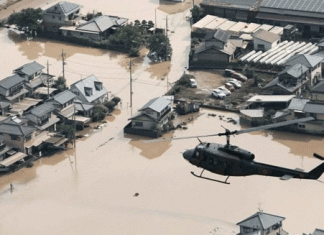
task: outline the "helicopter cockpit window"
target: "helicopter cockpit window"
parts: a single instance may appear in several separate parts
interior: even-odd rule
[[[201,159],[203,155],[203,146],[198,146],[195,151],[194,158],[199,159]]]

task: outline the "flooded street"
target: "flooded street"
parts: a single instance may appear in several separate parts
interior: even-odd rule
[[[282,227],[291,234],[311,233],[316,228],[324,228],[324,187],[320,182],[294,179],[283,181],[276,178],[257,176],[229,178],[230,186],[195,178],[189,172],[193,171],[199,173],[201,169],[196,168],[182,158],[182,152],[195,146],[199,143],[196,139],[148,144],[141,143],[144,138],[123,134],[123,127],[128,123],[128,119],[151,98],[164,94],[167,90],[167,83],[176,81],[188,65],[188,56],[190,45],[190,23],[184,20],[185,12],[169,15],[170,38],[173,50],[172,61],[152,65],[145,56],[146,50],[142,51],[142,57],[133,59],[133,108],[128,107],[130,103],[129,74],[129,57],[119,53],[43,40],[24,41],[6,29],[0,30],[1,74],[3,78],[10,75],[13,70],[24,64],[35,60],[44,66],[48,60],[50,65],[49,72],[57,76],[62,75],[61,52],[66,53],[65,75],[69,84],[92,74],[97,76],[112,95],[120,97],[122,101],[102,129],[95,130],[89,137],[77,140],[77,148],[37,161],[32,168],[22,169],[12,174],[0,177],[0,234],[200,234],[211,234],[215,228],[227,228],[221,234],[236,234],[238,230],[235,224],[253,214],[260,208],[265,212],[286,217]],[[302,168],[308,171],[321,162],[311,157],[314,152],[324,156],[323,138],[271,131],[234,136],[230,142],[256,154],[256,161],[291,168]],[[159,9],[169,9],[153,0],[127,1],[87,1],[81,0],[76,2],[84,5],[84,12],[100,8],[101,12],[127,17],[131,20],[139,19],[154,20],[156,7],[158,14],[157,22],[165,22],[165,13]],[[208,134],[225,131],[221,125],[232,130],[241,129],[240,125],[235,125],[219,119],[218,114],[238,120],[237,114],[206,110],[202,110],[203,115],[188,124],[188,129],[169,133],[165,137]],[[225,137],[203,138],[207,141],[225,143]],[[206,176],[223,179],[221,176],[206,173]],[[10,183],[14,184],[14,190],[10,192]],[[207,116],[213,112],[217,117]],[[124,6],[129,4],[130,10]]]

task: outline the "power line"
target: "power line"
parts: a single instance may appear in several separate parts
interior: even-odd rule
[[[65,60],[68,62],[72,63],[86,66],[91,67],[101,68],[108,69],[115,69],[120,70],[124,70],[126,69],[120,68],[114,68],[103,66],[92,65],[83,63],[76,62],[69,60]]]

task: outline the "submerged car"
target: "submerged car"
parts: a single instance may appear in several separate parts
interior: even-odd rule
[[[190,79],[190,85],[192,88],[196,88],[197,87],[197,83],[195,79]]]

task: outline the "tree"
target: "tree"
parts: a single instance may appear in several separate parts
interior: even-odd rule
[[[42,9],[40,8],[35,9],[31,8],[27,8],[18,13],[14,13],[9,16],[8,20],[8,24],[16,24],[19,30],[26,32],[28,34],[35,35],[35,33],[41,31],[42,29],[42,23],[41,23],[43,16]]]
[[[93,122],[99,121],[104,119],[106,115],[107,111],[108,113],[108,108],[102,105],[96,105],[94,108],[92,119]]]
[[[135,20],[134,23],[135,26],[140,26],[141,24],[139,20]]]
[[[59,133],[63,135],[67,138],[72,139],[74,137],[75,131],[74,127],[73,125],[69,125],[62,123],[57,126],[57,130]]]
[[[172,51],[169,39],[166,35],[159,33],[158,33],[150,36],[147,40],[147,45],[146,47],[150,50],[150,54],[151,53],[155,52],[157,57],[161,57],[164,58],[170,55]]]
[[[148,24],[148,29],[155,27],[154,26],[154,25],[153,21],[149,20],[151,21],[148,21],[147,26]]]
[[[96,17],[101,16],[102,16],[102,12],[99,12],[95,13],[87,13],[86,18],[88,21]]]
[[[66,80],[66,79],[61,76],[55,81],[55,82],[53,86],[53,87],[57,89],[61,92],[67,89]]]
[[[192,17],[193,23],[195,23],[199,21],[202,17],[204,13],[202,8],[198,5],[195,5],[191,10]]]

